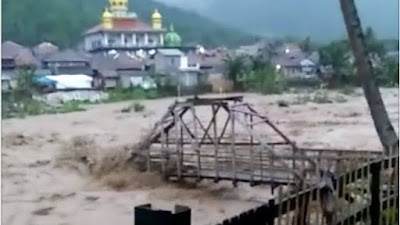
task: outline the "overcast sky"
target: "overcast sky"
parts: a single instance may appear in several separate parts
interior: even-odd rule
[[[202,15],[224,24],[237,27],[246,31],[271,36],[283,36],[287,35],[303,37],[310,35],[313,39],[322,40],[343,37],[345,33],[342,16],[340,11],[339,0],[231,0],[157,0],[167,4],[195,11]],[[356,0],[362,20],[363,26],[372,26],[378,35],[383,38],[397,38],[398,34],[398,0]]]

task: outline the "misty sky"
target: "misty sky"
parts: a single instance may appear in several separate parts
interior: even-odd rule
[[[343,37],[345,36],[345,31],[339,5],[339,0],[236,0],[157,0],[171,5],[195,11],[202,15],[221,23],[236,27],[249,32],[270,36],[288,36],[305,37],[309,35],[315,40],[324,40]],[[398,0],[356,0],[363,26],[372,26],[380,38],[398,38]]]

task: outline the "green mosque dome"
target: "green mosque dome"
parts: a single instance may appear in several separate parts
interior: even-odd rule
[[[165,35],[165,45],[168,47],[174,47],[181,46],[182,39],[181,38],[174,30],[174,28],[172,24],[171,24],[169,29],[167,33]]]

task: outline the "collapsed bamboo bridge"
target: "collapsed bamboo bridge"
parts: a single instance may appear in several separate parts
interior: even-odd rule
[[[307,183],[314,184],[318,181],[320,170],[327,169],[338,172],[343,164],[349,163],[352,159],[365,160],[376,157],[380,152],[353,150],[300,148],[281,131],[267,116],[259,114],[249,103],[244,102],[242,95],[223,98],[200,98],[196,97],[174,102],[149,133],[145,140],[145,152],[147,171],[160,171],[166,178],[173,179],[194,178],[198,180],[211,179],[217,182],[221,180],[229,180],[235,185],[239,182],[247,182],[251,185],[264,184],[269,184],[273,185]]]

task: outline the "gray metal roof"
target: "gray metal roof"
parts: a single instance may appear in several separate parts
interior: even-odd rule
[[[15,59],[15,58],[21,50],[25,49],[25,47],[14,42],[10,41],[5,41],[7,42],[2,43],[1,49],[2,59]]]
[[[119,70],[127,70],[131,69],[136,70],[142,70],[146,63],[146,61],[142,59],[135,58],[126,54],[127,53],[119,53],[115,55],[108,55],[98,54],[93,56],[90,62],[92,69],[93,69],[100,71]]]
[[[30,49],[26,48],[20,50],[17,55],[16,55],[14,59],[15,59],[15,64],[19,66],[26,65],[31,65],[40,66],[40,61],[34,57],[33,53]]]
[[[51,43],[47,42],[44,42],[37,45],[33,48],[33,52],[35,56],[41,59],[45,59],[46,58],[52,54],[59,51],[59,47]]]
[[[160,49],[156,51],[158,51],[158,53],[159,53],[166,56],[180,56],[184,55],[180,50],[176,49]]]
[[[63,51],[52,54],[47,58],[42,61],[49,62],[89,62],[90,58],[88,57],[83,53],[69,49],[64,51]]]

